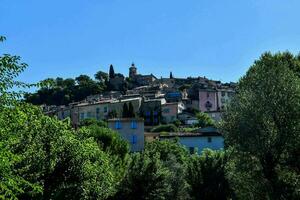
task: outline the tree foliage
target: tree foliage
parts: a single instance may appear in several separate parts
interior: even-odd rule
[[[226,170],[225,170],[227,162],[227,157],[224,151],[214,151],[206,149],[200,156],[196,154],[191,157],[188,164],[187,177],[187,181],[191,187],[191,192],[190,192],[192,199],[215,200],[229,199],[232,194],[229,184],[229,182],[226,176]]]
[[[102,127],[107,128],[107,122],[101,120],[97,120],[93,118],[87,118],[89,119],[85,119],[81,121],[79,126],[81,127],[86,126],[90,126],[95,125],[99,127]]]
[[[203,127],[215,126],[215,122],[214,121],[207,113],[199,112],[196,115],[196,116],[198,120],[198,124],[196,124],[200,127],[205,128]]]
[[[177,132],[178,130],[178,128],[173,124],[168,124],[166,125],[160,125],[155,127],[151,129],[151,132]]]
[[[74,132],[68,123],[52,118],[43,115],[40,110],[27,105],[21,105],[13,108],[6,108],[1,112],[0,123],[1,140],[7,146],[12,154],[19,157],[18,162],[13,165],[11,170],[16,176],[21,177],[35,187],[32,189],[25,187],[20,190],[18,197],[22,199],[33,199],[42,197],[45,199],[59,199],[63,198],[72,199],[97,198],[103,198],[108,196],[114,192],[115,174],[114,176],[112,163],[108,155],[101,150],[93,139],[89,138],[79,140]]]
[[[288,199],[300,199],[300,193],[300,150],[300,56],[294,56],[289,53],[280,53],[274,54],[266,53],[256,61],[239,83],[237,93],[224,115],[222,129],[225,135],[226,151],[205,150],[200,154],[191,155],[176,141],[157,141],[147,144],[143,152],[129,154],[129,144],[117,133],[107,128],[105,122],[93,120],[85,120],[79,129],[73,129],[68,120],[59,121],[54,117],[45,116],[39,108],[20,101],[21,93],[11,89],[30,85],[15,81],[16,77],[25,69],[26,65],[20,61],[20,57],[3,54],[0,59],[0,199],[150,199]],[[100,72],[95,76],[97,82],[84,74],[74,79],[47,79],[39,83],[40,88],[37,93],[27,95],[25,100],[34,103],[61,104],[82,98],[90,94],[103,90],[107,82],[107,74]],[[214,125],[208,115],[199,112],[197,116],[201,127]],[[177,131],[177,127],[173,124],[154,127],[152,132]],[[127,117],[134,117],[133,104],[124,104]],[[111,68],[109,77],[119,76]],[[0,36],[0,41],[6,39]],[[110,116],[117,115],[115,111]]]
[[[300,156],[299,152],[300,146],[300,82],[299,72],[300,68],[299,56],[296,57],[289,53],[276,53],[278,54],[265,53],[254,64],[240,81],[238,85],[238,90],[235,98],[224,117],[223,129],[225,132],[226,145],[234,148],[237,152],[235,166],[238,173],[249,177],[241,181],[243,185],[244,191],[249,191],[253,195],[255,199],[300,199],[300,171],[299,164]],[[260,183],[261,193],[255,186],[252,190],[248,188],[252,185],[246,180],[255,180]],[[240,162],[241,155],[246,155],[250,159],[245,159],[243,163]],[[252,172],[254,163],[257,171]],[[241,191],[238,195],[243,195]]]
[[[39,90],[35,93],[27,93],[25,96],[25,101],[32,104],[37,105],[45,104],[50,105],[67,105],[70,103],[80,101],[84,99],[88,96],[98,94],[106,89],[106,84],[98,82],[92,79],[86,75],[80,75],[74,79],[70,78],[64,79],[59,77],[55,79],[48,78],[44,80],[39,83]]]
[[[109,78],[111,79],[115,77],[115,74],[113,66],[114,65],[110,65],[109,72]]]

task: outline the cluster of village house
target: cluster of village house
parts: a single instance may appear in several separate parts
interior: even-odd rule
[[[133,63],[129,70],[129,78],[134,85],[133,89],[127,90],[125,95],[118,91],[112,91],[87,97],[84,101],[80,102],[72,103],[67,106],[44,106],[45,113],[55,115],[60,119],[70,118],[74,127],[78,126],[82,120],[91,118],[99,120],[106,120],[109,127],[120,133],[122,137],[130,142],[132,151],[141,151],[144,147],[145,140],[150,141],[156,139],[164,140],[167,139],[178,138],[179,142],[187,147],[191,152],[196,150],[200,151],[205,148],[218,149],[223,148],[223,138],[221,133],[216,129],[212,127],[204,127],[192,133],[180,133],[180,132],[164,134],[154,133],[148,133],[151,128],[160,124],[167,124],[179,120],[182,122],[183,126],[190,126],[198,122],[192,110],[196,110],[207,113],[217,122],[221,120],[223,110],[230,101],[235,93],[235,83],[222,83],[219,81],[210,80],[204,77],[190,78],[174,78],[171,74],[169,78],[157,78],[153,75],[145,75],[137,74],[137,69]],[[124,104],[132,104],[136,114],[136,118],[122,118]],[[124,77],[119,76],[108,81],[116,88],[120,88],[123,83]]]

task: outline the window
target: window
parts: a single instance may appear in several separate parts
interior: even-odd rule
[[[151,114],[150,111],[146,111],[145,115],[148,116],[152,115]]]
[[[222,91],[221,94],[223,98],[225,95],[225,91]]]
[[[92,116],[91,112],[87,112],[87,118],[91,118]]]
[[[96,108],[96,113],[99,114],[100,112],[100,108]]]
[[[108,112],[108,108],[106,107],[104,107],[104,113],[107,113]]]
[[[115,128],[117,129],[121,129],[122,127],[122,125],[120,121],[116,121],[115,124]]]
[[[131,120],[131,127],[132,129],[136,129],[137,127],[137,122],[133,120],[132,122]]]
[[[156,116],[158,115],[158,112],[156,111],[154,111],[153,115]]]
[[[154,117],[154,123],[157,124],[158,122],[158,118],[156,117]]]
[[[80,119],[83,120],[84,118],[84,112],[82,113],[80,113]]]
[[[212,103],[208,101],[207,101],[205,105],[206,108],[209,109],[212,107]]]
[[[131,138],[131,142],[132,144],[136,144],[137,142],[137,137],[134,133]]]
[[[212,138],[210,137],[207,138],[208,143],[211,143],[212,142]]]

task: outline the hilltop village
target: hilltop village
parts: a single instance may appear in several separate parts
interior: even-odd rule
[[[108,86],[110,90],[88,96],[83,100],[76,102],[72,102],[67,105],[43,105],[42,107],[44,112],[49,115],[56,116],[62,120],[70,117],[72,125],[76,128],[84,121],[88,119],[100,120],[108,122],[109,127],[119,132],[124,138],[128,140],[132,147],[132,151],[139,151],[143,149],[144,145],[144,140],[163,139],[167,139],[177,137],[182,138],[190,150],[207,148],[218,149],[223,148],[223,138],[216,128],[212,127],[205,127],[197,126],[199,123],[198,113],[204,113],[208,116],[215,122],[219,122],[222,117],[222,113],[235,94],[236,83],[223,83],[203,77],[175,78],[171,71],[169,78],[156,77],[152,74],[146,75],[139,74],[136,66],[133,63],[129,68],[129,74],[126,78],[121,74],[115,73],[112,64],[110,67],[109,74],[103,76],[103,80]],[[176,131],[172,130],[160,131],[155,132],[150,130],[160,125],[167,125],[174,124],[181,130],[188,130],[183,128],[195,127],[186,131]],[[189,140],[201,142],[192,145]],[[203,145],[203,139],[207,144]]]

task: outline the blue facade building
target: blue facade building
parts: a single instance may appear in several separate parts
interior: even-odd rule
[[[204,150],[202,149],[208,148],[214,150],[220,150],[224,148],[224,138],[221,133],[218,132],[218,130],[212,127],[208,127],[208,128],[199,129],[197,132],[193,133],[170,133],[167,135],[160,135],[160,140],[173,139],[178,139],[178,142],[184,146],[192,153],[196,152],[200,153]]]

